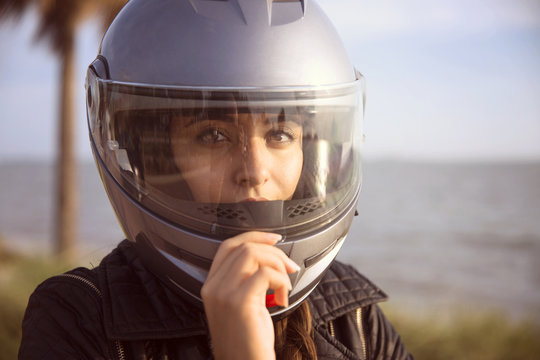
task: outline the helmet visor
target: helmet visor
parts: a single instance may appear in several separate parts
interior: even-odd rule
[[[340,213],[339,209],[350,205],[360,186],[360,159],[362,104],[360,80],[345,85],[307,88],[260,89],[256,88],[195,88],[167,87],[115,82],[99,79],[90,69],[87,80],[87,109],[91,137],[96,155],[121,188],[135,201],[165,220],[193,231],[225,238],[236,233],[254,229],[279,232],[285,235],[301,234],[313,229],[314,223],[322,226]]]

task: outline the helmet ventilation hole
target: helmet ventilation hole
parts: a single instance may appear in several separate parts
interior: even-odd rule
[[[205,215],[213,215],[217,217],[217,218],[236,219],[244,221],[248,219],[244,216],[244,212],[241,210],[228,208],[207,206],[204,206],[197,209]]]
[[[293,218],[297,216],[302,216],[312,212],[318,209],[322,206],[321,202],[308,202],[306,203],[302,203],[295,206],[291,206],[287,208],[289,218]]]

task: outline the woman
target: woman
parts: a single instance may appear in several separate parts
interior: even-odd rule
[[[355,210],[361,183],[360,168],[361,122],[363,106],[361,76],[354,70],[331,24],[314,1],[219,0],[131,0],[111,25],[104,38],[97,59],[90,65],[87,77],[87,111],[92,146],[103,182],[127,238],[93,270],[79,269],[45,281],[31,297],[23,325],[20,358],[132,358],[301,359],[348,358],[353,359],[410,358],[396,333],[375,304],[385,299],[384,293],[352,268],[333,261],[348,232]]]

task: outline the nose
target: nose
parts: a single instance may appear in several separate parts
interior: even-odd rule
[[[269,166],[271,162],[265,140],[255,136],[245,138],[241,146],[240,153],[241,165],[237,167],[236,181],[240,186],[255,187],[260,186],[269,181],[270,177]]]

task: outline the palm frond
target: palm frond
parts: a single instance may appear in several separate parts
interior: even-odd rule
[[[17,19],[28,9],[30,5],[36,3],[36,0],[0,0],[0,19],[11,17],[13,17]]]
[[[13,18],[17,19],[32,6],[36,6],[38,10],[39,23],[36,35],[36,40],[41,40],[45,39],[49,40],[54,51],[61,53],[65,51],[67,46],[72,46],[77,27],[84,21],[91,17],[95,17],[100,18],[103,28],[103,32],[107,28],[122,7],[126,4],[128,0],[0,0],[0,20],[4,18]]]

